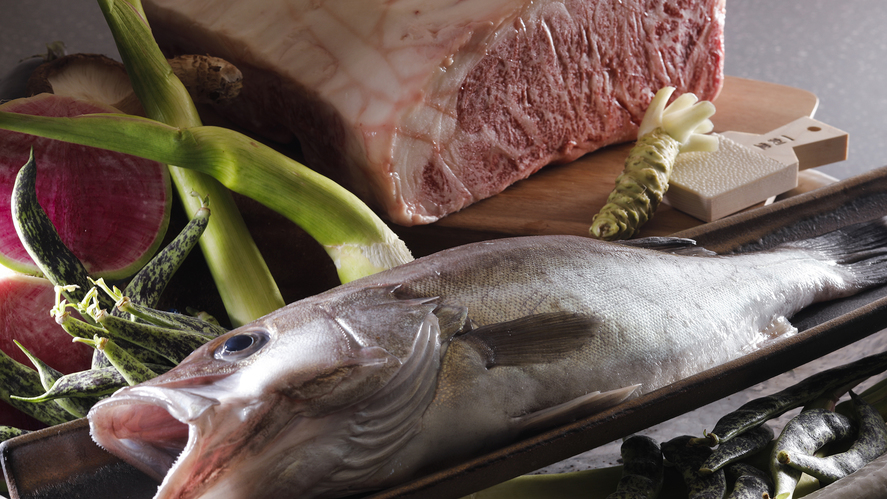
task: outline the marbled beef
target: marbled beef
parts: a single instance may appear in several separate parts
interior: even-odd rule
[[[723,81],[725,0],[144,0],[146,13],[159,42],[170,52],[208,53],[233,61],[244,74],[243,103],[228,111],[240,125],[280,138],[293,133],[301,142],[308,165],[336,179],[387,214],[394,222],[406,225],[428,223],[496,193],[550,163],[570,161],[597,148],[634,139],[645,108],[657,89],[669,84],[708,100],[717,96]]]

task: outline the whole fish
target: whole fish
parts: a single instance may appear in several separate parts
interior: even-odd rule
[[[758,252],[719,257],[670,238],[619,244],[568,236],[524,237],[477,243],[447,250],[297,302],[207,343],[169,372],[143,384],[124,389],[94,406],[89,415],[92,437],[101,446],[161,481],[156,499],[338,497],[396,484],[424,471],[506,444],[521,432],[537,430],[577,418],[743,355],[759,343],[794,330],[786,318],[813,302],[843,297],[887,280],[887,222],[880,220]]]

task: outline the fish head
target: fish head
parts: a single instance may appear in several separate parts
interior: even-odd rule
[[[297,302],[213,340],[193,352],[179,366],[147,382],[121,390],[95,405],[88,415],[92,435],[97,444],[161,482],[157,497],[276,497],[280,490],[299,491],[298,497],[310,497],[325,490],[356,486],[340,476],[357,482],[375,473],[386,452],[395,452],[403,437],[403,426],[416,425],[434,390],[436,370],[428,367],[439,364],[440,340],[435,305],[427,300],[398,299],[389,288],[369,288],[346,293],[333,293]],[[378,459],[371,459],[351,442],[368,431],[372,435]],[[377,425],[385,416],[404,419],[393,424]],[[392,441],[379,452],[378,442]]]

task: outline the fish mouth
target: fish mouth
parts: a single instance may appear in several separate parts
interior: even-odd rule
[[[113,397],[100,401],[88,413],[91,437],[99,446],[140,470],[159,482],[165,481],[171,470],[180,464],[194,447],[198,437],[196,420],[219,401],[191,393],[154,386],[134,386],[122,390]]]

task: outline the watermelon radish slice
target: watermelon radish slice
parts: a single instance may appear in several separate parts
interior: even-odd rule
[[[46,279],[28,276],[11,272],[0,268],[0,350],[26,366],[33,366],[27,357],[12,341],[17,340],[34,355],[61,372],[68,373],[89,369],[93,350],[85,345],[73,342],[71,337],[55,320],[50,311],[55,304],[55,292],[51,283]],[[0,403],[0,424],[26,429],[34,429],[44,426],[5,403]]]
[[[27,162],[32,146],[38,170],[37,189],[38,199],[67,247],[82,261],[90,275],[117,281],[130,276],[140,269],[159,248],[168,225],[172,192],[166,165],[122,154],[3,130],[0,134],[0,263],[13,270],[30,275],[41,275],[39,270],[18,239],[10,212],[10,198],[17,172]],[[0,106],[0,110],[25,114],[61,117],[92,113],[115,113],[120,111],[106,105],[50,94],[40,94],[31,98],[13,100]]]

